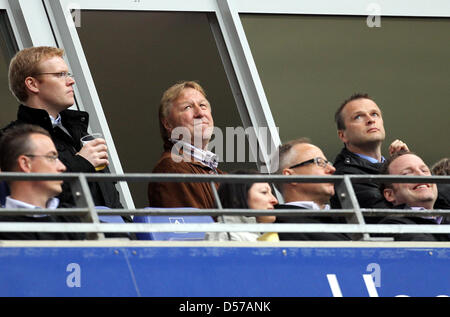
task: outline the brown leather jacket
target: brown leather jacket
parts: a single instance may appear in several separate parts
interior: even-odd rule
[[[151,182],[148,186],[149,207],[162,207],[169,208],[178,207],[211,208],[215,208],[216,205],[210,183],[195,183],[171,182],[163,183]],[[155,173],[170,173],[193,174],[216,174],[213,170],[206,166],[198,162],[193,161],[189,162],[182,161],[178,163],[171,159],[171,151],[164,151],[152,172]],[[223,174],[223,172],[217,169],[217,174]],[[217,189],[219,184],[215,184]]]

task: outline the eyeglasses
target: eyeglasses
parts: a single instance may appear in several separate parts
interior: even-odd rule
[[[43,157],[47,159],[52,162],[55,162],[59,160],[59,159],[58,155],[40,155],[28,154],[24,154],[25,156],[30,157]]]
[[[324,168],[328,165],[333,165],[332,163],[320,157],[315,157],[315,158],[299,163],[288,168],[292,169],[295,168],[309,164],[313,163],[320,167]]]
[[[32,76],[41,75],[54,75],[56,77],[61,79],[62,78],[66,79],[70,77],[71,78],[75,77],[74,76],[72,73],[68,72],[46,72],[42,73],[37,73]]]

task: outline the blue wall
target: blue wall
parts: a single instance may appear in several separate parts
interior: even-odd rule
[[[33,247],[0,247],[0,296],[92,296],[225,297],[266,297],[333,296],[332,288],[333,278],[337,283],[337,287],[344,297],[353,296],[369,296],[370,288],[373,296],[395,296],[399,295],[426,296],[450,295],[450,248],[285,248],[271,247],[267,248],[237,247],[142,247],[130,248],[94,247]],[[370,281],[365,281],[363,275],[373,274]]]

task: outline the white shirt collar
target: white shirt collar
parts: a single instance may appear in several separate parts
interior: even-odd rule
[[[408,207],[412,210],[428,210],[426,208],[422,207]]]
[[[53,127],[57,126],[61,126],[62,125],[61,121],[61,117],[59,113],[57,117],[58,118],[53,118],[53,116],[51,115],[49,115]]]
[[[288,205],[296,206],[308,209],[319,210],[321,210],[320,206],[314,202],[312,201],[296,201],[292,202],[289,202],[285,204]],[[323,209],[324,210],[329,210],[330,208],[330,207],[327,203]]]
[[[422,216],[421,218],[425,219],[429,219],[433,220],[439,224],[440,224],[443,218],[442,216]],[[429,209],[427,209],[423,207],[408,207],[412,210],[423,210],[425,211]]]
[[[71,136],[71,135],[68,131],[62,124],[61,117],[59,113],[56,119],[54,118],[49,114],[49,115],[52,125],[53,128],[58,127],[64,132],[68,135]]]
[[[42,208],[27,203],[25,202],[14,199],[7,195],[5,203],[5,208],[9,208],[13,209],[17,208],[32,209],[40,209]],[[58,207],[59,203],[59,199],[55,197],[50,199],[49,199],[47,203],[46,208],[51,209],[55,209]],[[34,217],[42,217],[47,215],[31,215]]]

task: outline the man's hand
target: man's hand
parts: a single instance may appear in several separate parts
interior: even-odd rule
[[[97,138],[85,144],[82,148],[77,154],[83,157],[91,163],[95,167],[103,165],[109,165],[107,150],[106,141],[101,138]]]
[[[389,153],[391,156],[395,153],[403,150],[404,151],[409,151],[408,146],[403,142],[397,139],[394,141],[393,141],[389,147]]]

